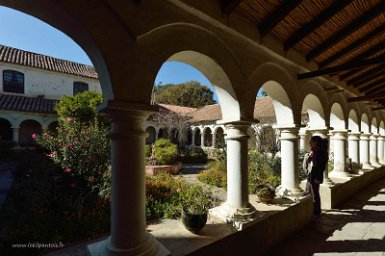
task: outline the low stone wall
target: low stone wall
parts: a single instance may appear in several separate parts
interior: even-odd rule
[[[149,166],[145,166],[145,170],[146,174],[151,175],[156,175],[162,173],[166,173],[174,175],[179,173],[182,167],[182,163],[180,162],[175,163],[177,164],[171,165],[165,165]]]
[[[322,184],[320,187],[321,207],[323,209],[329,210],[334,208],[348,199],[353,195],[363,189],[367,187],[371,184],[385,176],[385,167],[381,167],[370,171],[367,171],[360,175],[356,175],[350,178],[331,178],[335,184],[331,187]],[[307,181],[302,181],[300,186],[304,189]]]
[[[267,213],[266,216],[259,219],[254,222],[250,223],[242,230],[231,234],[186,255],[196,256],[217,255],[261,255],[267,251],[276,244],[284,240],[292,234],[298,231],[312,220],[312,201],[310,197],[306,197],[305,199],[283,210],[273,211]]]

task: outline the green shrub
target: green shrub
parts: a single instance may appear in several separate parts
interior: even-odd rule
[[[151,145],[145,145],[145,157],[150,157],[151,156],[152,148],[151,150]]]
[[[210,169],[199,173],[196,178],[200,181],[212,186],[227,188],[227,177],[226,172],[221,171],[221,170],[214,169]]]
[[[172,143],[170,140],[166,139],[160,139],[156,141],[154,145],[155,155],[157,162],[160,165],[165,165],[174,164],[176,161],[178,156],[178,152],[177,145]]]
[[[190,150],[186,149],[182,151],[181,150],[179,157],[179,161],[183,162],[181,163],[192,164],[203,164],[207,163],[208,159],[208,157],[206,153],[202,150]]]

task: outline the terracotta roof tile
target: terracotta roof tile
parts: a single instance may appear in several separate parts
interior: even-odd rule
[[[53,71],[71,74],[86,77],[98,79],[98,75],[94,67],[87,65],[82,64],[60,59],[55,58],[48,56],[30,52],[6,46],[0,44],[0,62],[4,62],[21,65]]]
[[[193,112],[197,110],[197,108],[188,107],[173,105],[166,104],[160,103],[162,104],[158,104],[161,110],[163,108],[176,113],[181,114],[187,114]]]
[[[55,114],[54,106],[58,100],[51,99],[47,99],[35,97],[29,97],[16,95],[0,94],[0,110],[9,110],[27,112],[46,113],[50,113]]]

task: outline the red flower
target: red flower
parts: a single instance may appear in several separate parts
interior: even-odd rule
[[[68,144],[67,147],[69,149],[73,148],[73,144]]]
[[[32,138],[35,139],[37,138],[37,134],[33,133],[35,134],[32,134]]]

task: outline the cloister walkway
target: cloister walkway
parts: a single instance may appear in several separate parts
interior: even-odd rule
[[[336,209],[324,212],[322,216],[308,225],[299,232],[275,247],[265,255],[268,256],[288,255],[303,256],[308,255],[325,256],[336,255],[341,256],[360,255],[381,256],[385,256],[385,177],[357,194]]]

